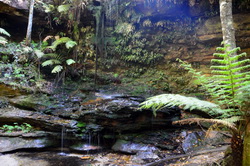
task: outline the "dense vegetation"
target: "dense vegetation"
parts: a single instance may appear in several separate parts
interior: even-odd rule
[[[233,132],[232,145],[242,153],[242,141],[250,136],[246,129],[248,125],[249,89],[250,82],[249,63],[245,53],[239,54],[240,48],[229,49],[230,45],[226,43],[217,49],[219,53],[213,54],[218,59],[213,59],[210,70],[205,62],[200,70],[202,61],[194,60],[193,55],[201,49],[212,49],[218,41],[209,44],[200,42],[196,37],[196,27],[204,23],[206,19],[215,16],[219,16],[219,1],[215,0],[206,1],[205,8],[197,13],[191,11],[199,4],[194,0],[154,0],[136,1],[126,0],[122,1],[116,0],[93,1],[87,0],[56,0],[50,3],[45,3],[41,1],[36,1],[34,9],[46,13],[47,19],[47,24],[42,26],[38,36],[33,35],[33,40],[29,43],[25,38],[20,42],[14,42],[16,37],[9,33],[7,28],[0,24],[0,60],[1,82],[16,86],[34,87],[37,91],[42,91],[48,85],[46,81],[54,81],[53,87],[72,81],[88,82],[92,85],[111,83],[117,84],[129,82],[131,87],[137,82],[142,83],[130,93],[137,95],[148,91],[148,87],[162,90],[168,93],[190,94],[212,100],[212,102],[202,101],[194,97],[187,97],[175,94],[166,94],[153,97],[143,103],[143,108],[153,108],[155,116],[156,111],[164,107],[178,106],[184,110],[198,110],[203,112],[211,118],[211,122],[228,126]],[[245,12],[250,8],[249,0],[233,1],[234,13]],[[27,131],[33,129],[27,124],[20,125],[6,126],[1,129],[8,131],[17,130]],[[177,122],[182,124],[186,123],[208,121],[207,119],[191,119]],[[193,67],[188,63],[179,59],[185,59],[192,63]],[[170,50],[174,54],[169,57]],[[199,71],[205,69],[205,74]],[[48,31],[53,29],[52,33]]]

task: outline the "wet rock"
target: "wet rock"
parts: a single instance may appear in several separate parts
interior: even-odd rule
[[[139,163],[143,165],[145,162],[145,161],[150,162],[148,161],[153,161],[159,159],[159,156],[155,153],[151,151],[139,151],[136,155],[132,156],[132,160],[137,163]]]
[[[52,106],[56,103],[52,103],[47,95],[37,94],[36,95],[32,94],[30,95],[20,96],[10,99],[10,103],[16,107],[25,109],[37,111],[42,112],[43,110],[44,109],[49,106]]]
[[[1,98],[0,96],[0,108],[5,108],[9,106],[9,103],[7,99],[5,98]]]
[[[196,151],[205,148],[212,148],[216,146],[222,146],[220,145],[230,144],[231,139],[231,135],[229,133],[223,132],[214,131],[210,131],[207,133],[206,133],[202,131],[198,131],[190,132],[184,131],[183,133],[182,131],[182,136],[185,137],[185,138],[182,143],[182,148],[185,153],[191,152],[192,151]]]
[[[181,113],[177,110],[170,109],[166,109],[159,111],[156,117],[153,116],[152,111],[148,110],[139,110],[139,105],[142,100],[142,98],[134,96],[111,96],[105,95],[107,96],[101,96],[104,98],[97,98],[94,100],[82,103],[81,110],[75,112],[78,116],[76,118],[89,123],[94,123],[102,126],[106,129],[111,130],[118,132],[125,131],[133,131],[152,127],[152,125],[156,127],[159,126],[171,126],[173,120],[176,120]]]
[[[73,120],[68,120],[64,119],[54,116],[42,114],[43,113],[29,111],[16,108],[3,108],[5,109],[0,109],[0,122],[3,126],[3,124],[8,124],[16,122],[19,123],[27,123],[35,127],[46,130],[47,131],[52,131],[59,132],[61,131],[63,126],[68,130],[74,130],[78,127],[76,127],[77,122]]]
[[[70,118],[75,111],[79,110],[80,106],[80,102],[84,96],[74,95],[76,96],[70,96],[67,94],[57,94],[50,96],[49,96],[45,94],[31,94],[24,96],[20,96],[10,99],[10,103],[14,106],[22,109],[26,109],[53,115],[65,118]]]
[[[34,131],[26,133],[22,131],[18,131],[14,132],[0,132],[0,137],[16,137],[31,138],[46,137],[53,137],[58,135],[58,133],[51,132],[39,131]]]
[[[39,148],[43,148],[52,146],[54,143],[52,141],[45,137],[41,138],[30,139],[30,138],[12,137],[0,137],[0,152],[7,152],[19,149]]]
[[[70,146],[70,149],[75,151],[88,152],[96,152],[101,150],[102,148],[101,146],[93,145],[86,143],[80,143]]]
[[[42,152],[38,153],[36,152],[26,153],[22,153],[18,152],[20,153],[10,154],[0,156],[1,166],[80,166],[91,165],[90,162],[80,159],[80,156],[76,156],[60,155],[56,153],[52,152]]]
[[[182,143],[182,148],[185,153],[187,153],[193,151],[196,146],[197,148],[200,143],[201,145],[201,141],[204,136],[204,133],[202,132],[196,132],[188,133],[184,131],[183,133],[182,133],[185,138]]]
[[[119,140],[121,139],[117,140],[115,144],[112,146],[112,150],[126,153],[135,154],[141,151],[156,151],[159,149],[157,148],[156,147],[143,144],[135,143],[123,140]]]

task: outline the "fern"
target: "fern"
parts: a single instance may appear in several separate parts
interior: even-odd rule
[[[76,63],[73,59],[67,59],[66,61],[67,65],[70,65]]]
[[[62,71],[63,70],[63,66],[59,65],[58,65],[54,67],[51,73],[58,73]]]
[[[153,110],[153,114],[156,115],[156,111],[165,107],[174,107],[176,106],[185,110],[199,110],[211,116],[221,116],[224,112],[220,109],[219,105],[217,105],[213,103],[205,101],[203,101],[193,97],[188,97],[176,94],[161,94],[163,95],[158,95],[150,98],[145,101],[146,102],[141,103],[141,108],[143,109],[147,109],[152,108]]]
[[[37,49],[35,49],[34,52],[38,58],[39,59],[43,57],[44,55],[44,54],[41,50]]]
[[[4,45],[8,43],[8,41],[5,37],[1,36],[0,37],[0,44]],[[5,29],[1,28],[0,29],[0,34],[6,35],[6,36],[10,37],[10,35]]]
[[[73,48],[73,47],[77,45],[78,44],[74,41],[70,40],[71,41],[67,41],[65,45],[67,49]]]
[[[219,124],[227,127],[233,131],[233,132],[237,133],[238,131],[238,130],[235,124],[227,119],[215,119],[199,118],[188,118],[190,119],[186,119],[173,122],[173,124],[178,124],[182,125],[187,124],[192,124],[194,123],[199,124],[203,122],[212,123]],[[233,118],[238,120],[237,121],[240,119],[236,119],[239,117],[235,117]]]
[[[240,90],[240,88],[244,87],[250,83],[250,72],[247,70],[250,68],[249,59],[241,59],[246,56],[246,53],[242,53],[238,55],[230,56],[232,54],[236,54],[237,51],[241,51],[239,47],[229,51],[227,51],[227,46],[223,46],[225,47],[219,47],[218,46],[217,51],[222,51],[225,53],[215,53],[214,56],[221,58],[219,59],[213,59],[212,62],[217,64],[218,65],[209,67],[213,70],[210,72],[214,74],[212,78],[213,82],[213,83],[208,84],[210,88],[208,90],[213,96],[216,102],[217,102],[221,105],[227,108],[230,107],[236,108],[240,106],[239,105],[240,101],[238,100],[238,96],[242,94]]]
[[[59,11],[57,12],[63,13],[67,13],[69,10],[71,6],[71,4],[64,4],[66,5],[62,5],[58,6],[57,10]]]
[[[0,34],[6,35],[6,36],[10,37],[11,36],[5,29],[1,28],[0,29]]]
[[[62,37],[58,39],[51,44],[53,45],[46,47],[53,50],[54,52],[56,50],[57,46],[63,44],[64,43],[66,43],[73,40],[68,37]]]
[[[61,61],[60,61],[56,59],[50,59],[45,61],[42,63],[43,68],[44,67],[50,65],[61,64]]]
[[[0,44],[4,45],[8,43],[8,40],[5,38],[1,36],[0,37]]]
[[[242,99],[242,95],[249,97],[249,93],[242,93],[242,91],[247,85],[249,88],[250,80],[250,72],[246,69],[250,69],[249,59],[241,59],[247,54],[245,53],[240,54],[232,57],[230,55],[235,53],[241,49],[239,48],[234,49],[227,52],[227,46],[222,47],[218,47],[216,51],[223,51],[226,53],[216,53],[213,55],[220,58],[218,59],[214,59],[211,61],[218,64],[211,67],[213,75],[212,77],[205,77],[202,73],[197,71],[191,67],[191,65],[187,63],[180,60],[178,61],[182,62],[182,66],[186,69],[192,74],[194,78],[199,79],[199,81],[211,95],[214,100],[218,103],[218,105],[208,102],[199,100],[199,99],[181,96],[182,95],[166,94],[151,97],[141,104],[141,108],[152,108],[155,115],[156,111],[164,107],[168,107],[177,106],[185,110],[193,110],[195,109],[200,110],[212,116],[219,115],[218,119],[219,118],[242,115],[242,111],[240,109],[242,106],[243,102],[247,103],[247,101]]]

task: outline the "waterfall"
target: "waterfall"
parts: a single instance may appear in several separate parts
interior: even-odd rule
[[[61,135],[61,152],[58,154],[62,155],[66,155],[64,152],[64,140],[66,132],[65,133],[66,129],[65,131],[65,126],[62,126]]]

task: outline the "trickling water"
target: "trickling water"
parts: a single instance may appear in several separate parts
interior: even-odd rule
[[[84,147],[87,151],[87,153],[88,155],[90,150],[92,150],[88,147],[91,147],[91,141],[92,137],[91,132],[89,132],[88,139],[88,144],[84,146],[86,147]]]
[[[66,134],[65,130],[65,126],[62,126],[61,135],[61,152],[58,154],[62,155],[66,155],[66,153],[64,153],[63,148],[64,148],[64,144],[65,132]]]

